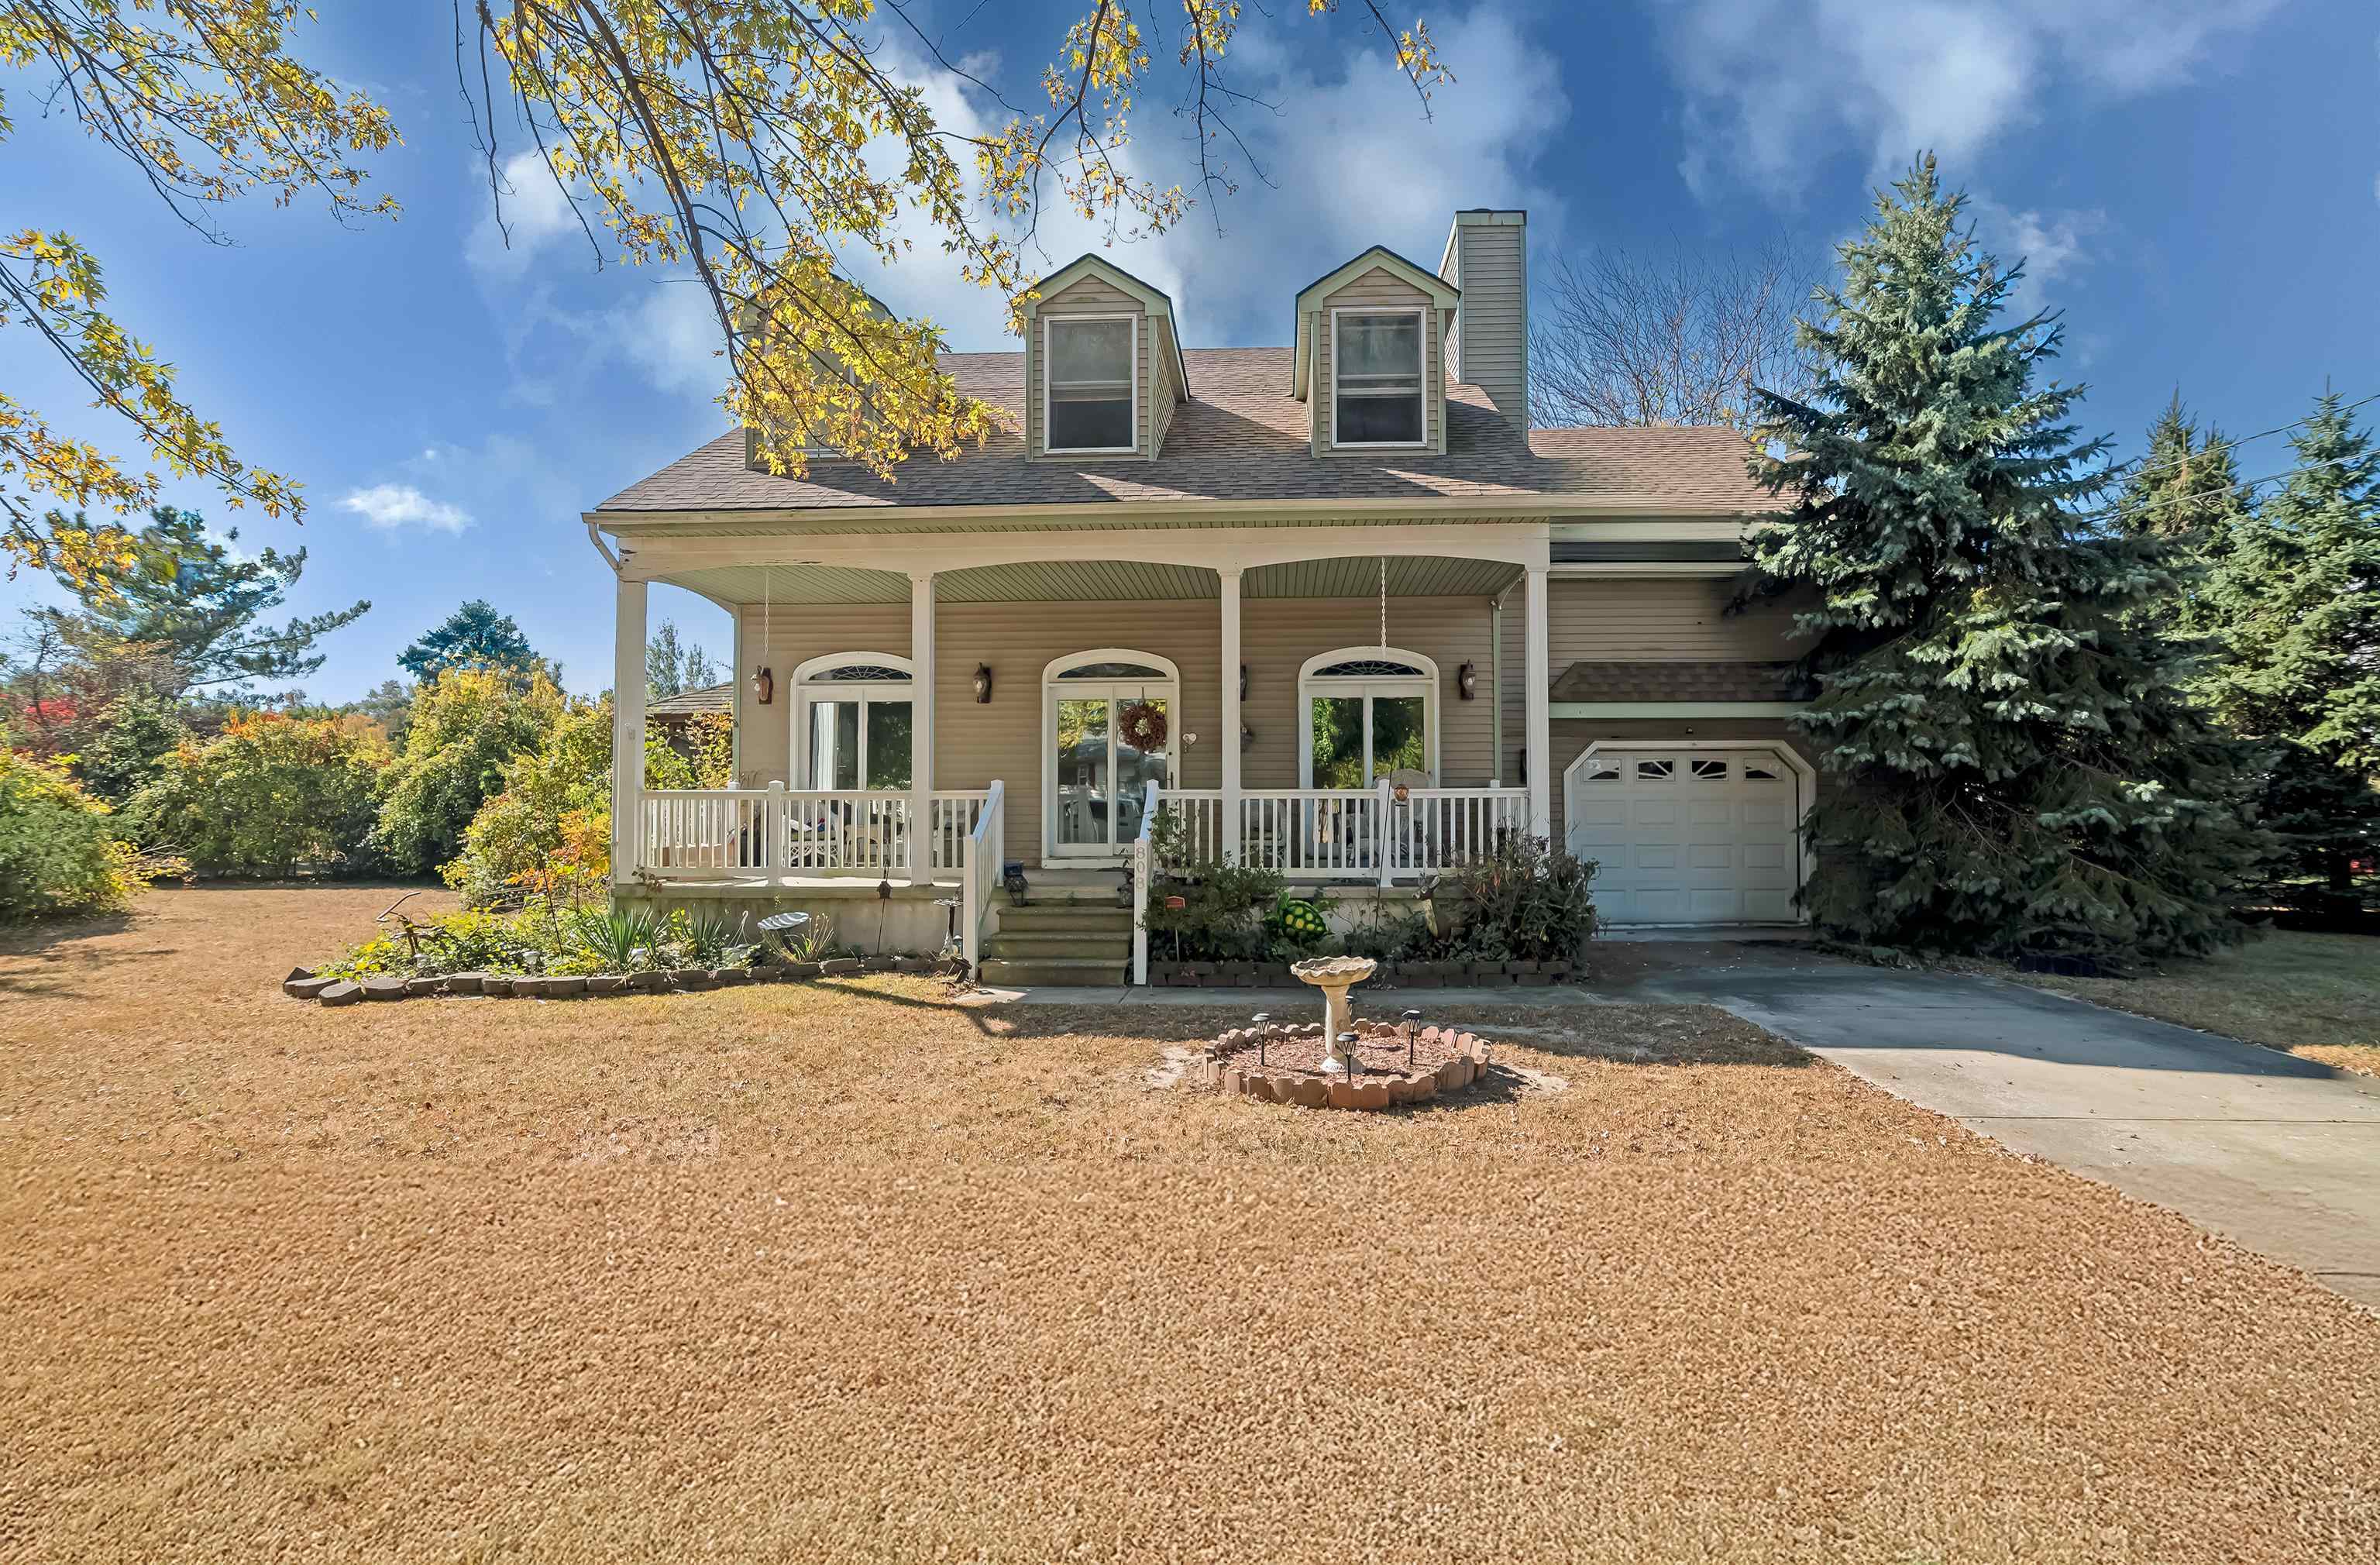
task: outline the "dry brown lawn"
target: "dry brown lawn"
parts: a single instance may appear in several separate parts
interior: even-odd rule
[[[2380,938],[2349,934],[2275,931],[2204,961],[2177,961],[2130,979],[2082,979],[2006,972],[2007,977],[2070,996],[2295,1053],[2343,1069],[2380,1074]]]
[[[927,979],[573,1002],[450,1001],[323,1012],[273,993],[281,969],[359,927],[385,892],[161,892],[129,922],[0,943],[0,1558],[31,1559],[1591,1559],[1883,1561],[2349,1561],[2380,1557],[2380,1323],[2300,1276],[2097,1185],[2014,1157],[1714,1012],[1643,1007],[1505,1016],[1511,1058],[1570,1084],[1387,1117],[1309,1113],[1145,1086],[1165,1046],[1221,1013],[962,1010]]]

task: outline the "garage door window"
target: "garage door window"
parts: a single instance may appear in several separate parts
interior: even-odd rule
[[[1779,782],[1779,774],[1771,766],[1757,762],[1746,762],[1742,775],[1747,782]]]
[[[1692,764],[1692,776],[1698,781],[1723,781],[1728,777],[1730,769],[1728,761],[1722,759],[1694,759]]]
[[[1666,758],[1641,758],[1636,763],[1636,776],[1639,781],[1666,781],[1673,777],[1673,762]]]

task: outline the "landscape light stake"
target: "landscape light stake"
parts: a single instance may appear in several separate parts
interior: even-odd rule
[[[1266,1048],[1269,1032],[1269,1013],[1260,1013],[1254,1016],[1253,1023],[1257,1031],[1259,1066],[1263,1067],[1266,1062]]]
[[[1421,1013],[1420,1010],[1407,1010],[1402,1013],[1402,1030],[1407,1046],[1407,1062],[1410,1070],[1415,1063],[1415,1046]]]

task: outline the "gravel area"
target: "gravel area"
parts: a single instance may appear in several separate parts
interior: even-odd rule
[[[1460,1030],[1450,1028],[1444,1036],[1426,1024],[1427,1037],[1415,1036],[1409,1058],[1407,1046],[1402,1039],[1359,1038],[1355,1048],[1357,1080],[1402,1076],[1413,1071],[1430,1071],[1454,1056],[1453,1041]],[[1319,1032],[1271,1038],[1260,1052],[1254,1043],[1222,1058],[1225,1064],[1321,1074],[1327,1052],[1325,1038]]]
[[[128,920],[0,940],[0,1556],[15,1560],[983,1559],[2311,1562],[2380,1559],[2380,1321],[2300,1276],[2099,1185],[2014,1156],[1714,1011],[1649,1005],[1463,1017],[1518,1067],[1560,1075],[1561,1093],[1478,1092],[1395,1115],[1316,1113],[1145,1084],[1162,1054],[1245,1020],[1234,1011],[953,1007],[940,983],[908,977],[574,1002],[440,1000],[325,1012],[273,991],[287,965],[361,929],[385,892],[164,892]]]

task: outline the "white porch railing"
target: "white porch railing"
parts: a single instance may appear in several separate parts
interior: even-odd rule
[[[1004,851],[1004,784],[996,779],[973,809],[970,826],[961,843],[962,916],[961,923],[962,952],[970,978],[978,974],[983,928],[1000,884]]]
[[[1390,882],[1449,868],[1527,829],[1528,795],[1524,788],[1409,788],[1402,799],[1385,782],[1371,790],[1244,790],[1237,806],[1239,861],[1276,871],[1293,880]],[[1144,820],[1161,807],[1180,821],[1176,859],[1192,862],[1225,857],[1227,803],[1218,790],[1160,790],[1153,793]]]
[[[774,788],[721,790],[647,790],[642,793],[637,864],[662,877],[693,879],[770,874],[842,874],[881,879],[909,871],[913,848],[924,847],[931,871],[955,873],[962,866],[965,845],[987,807],[990,791],[935,792],[929,802],[927,831],[915,831],[911,795],[905,791],[872,790],[800,791]]]

